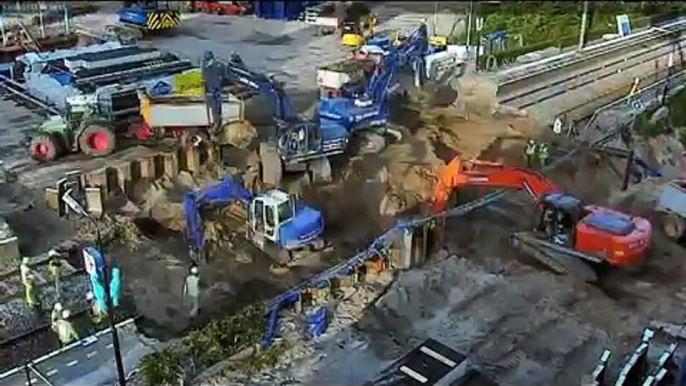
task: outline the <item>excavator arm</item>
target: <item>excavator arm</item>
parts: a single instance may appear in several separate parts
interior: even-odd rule
[[[185,221],[185,236],[192,253],[201,253],[205,245],[202,215],[202,211],[209,206],[219,204],[226,204],[237,201],[242,203],[247,206],[253,199],[252,193],[246,189],[238,179],[229,177],[212,186],[206,187],[200,189],[190,190],[184,193],[183,206]]]
[[[490,162],[474,160],[465,161],[456,157],[444,167],[439,174],[437,183],[434,189],[433,198],[433,209],[436,214],[447,210],[448,200],[453,190],[463,186],[468,186],[523,189],[537,201],[543,195],[562,192],[562,190],[540,173],[530,169]]]

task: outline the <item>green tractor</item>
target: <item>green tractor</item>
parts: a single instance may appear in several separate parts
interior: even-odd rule
[[[96,104],[87,96],[76,96],[68,98],[65,116],[52,116],[37,126],[30,140],[29,147],[30,154],[33,159],[42,162],[51,161],[68,154],[80,152],[97,157],[107,156],[113,152],[116,146],[115,129],[112,121],[96,114]]]

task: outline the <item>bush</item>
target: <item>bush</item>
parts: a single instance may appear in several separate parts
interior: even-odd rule
[[[180,344],[152,354],[147,355],[141,359],[141,372],[145,383],[150,386],[167,385],[172,385],[187,373],[193,373],[213,365],[243,350],[259,343],[262,334],[266,326],[265,310],[260,306],[249,306],[240,312],[225,318],[214,320],[200,330],[191,331]]]
[[[182,363],[182,356],[171,348],[167,348],[161,351],[146,355],[141,359],[139,367],[144,381],[147,385],[156,385],[156,386],[177,384],[178,380],[182,377],[184,373]]]

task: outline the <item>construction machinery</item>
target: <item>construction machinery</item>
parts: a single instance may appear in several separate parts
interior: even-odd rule
[[[542,210],[538,226],[534,231],[514,233],[511,237],[511,243],[518,249],[544,263],[560,274],[570,272],[580,276],[587,281],[594,281],[598,278],[591,266],[582,262],[598,264],[602,263],[633,269],[641,266],[649,249],[653,229],[647,219],[628,215],[608,208],[584,204],[578,199],[566,193],[539,172],[525,168],[481,161],[463,161],[457,156],[444,168],[434,192],[433,209],[437,214],[445,210],[457,189],[464,186],[510,188],[523,189],[534,199]]]
[[[109,26],[107,31],[119,36],[129,35],[135,38],[142,38],[144,34],[172,29],[178,27],[181,23],[181,14],[172,1],[123,1],[123,7],[118,11],[119,21],[119,25]]]
[[[324,227],[322,212],[297,201],[296,197],[281,190],[273,189],[254,195],[236,178],[229,177],[222,180],[214,186],[188,191],[184,195],[183,205],[186,224],[186,238],[190,249],[191,257],[197,262],[205,257],[206,249],[202,215],[203,211],[211,207],[231,205],[228,211],[224,211],[242,227],[241,232],[245,232],[245,237],[256,247],[270,256],[280,265],[285,265],[295,260],[297,251],[309,248],[315,251],[324,248],[325,242],[321,237]]]
[[[252,8],[250,2],[246,1],[191,1],[191,12],[199,12],[214,13],[218,15],[244,15],[250,12]]]
[[[29,151],[32,158],[38,161],[51,161],[62,156],[79,151],[92,156],[105,156],[111,154],[116,147],[115,127],[111,120],[98,115],[92,107],[97,105],[92,96],[77,95],[68,98],[67,109],[64,115],[53,115],[35,127],[34,132],[29,141]]]
[[[219,122],[215,122],[215,116],[209,112],[209,108],[204,97],[195,95],[169,95],[153,97],[141,88],[138,95],[140,102],[140,107],[142,122],[135,132],[137,138],[142,139],[153,137],[161,138],[170,132],[180,139],[181,146],[188,144],[188,139],[196,139],[192,142],[198,143],[203,138],[207,139],[218,136],[228,129],[228,125],[235,123],[242,122],[244,118],[244,102],[230,94],[225,94],[222,99],[221,116]]]
[[[358,48],[364,44],[367,38],[371,37],[374,33],[374,29],[377,23],[377,17],[369,9],[365,4],[355,2],[346,10],[346,14],[341,25],[342,45],[354,48]]]

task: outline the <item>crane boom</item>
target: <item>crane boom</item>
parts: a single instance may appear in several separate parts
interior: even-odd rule
[[[505,165],[491,162],[473,160],[466,162],[457,157],[442,169],[439,180],[434,190],[433,202],[435,211],[442,211],[446,209],[448,198],[452,190],[460,186],[476,186],[524,189],[535,201],[545,195],[563,192],[560,188],[537,171],[521,167]]]

